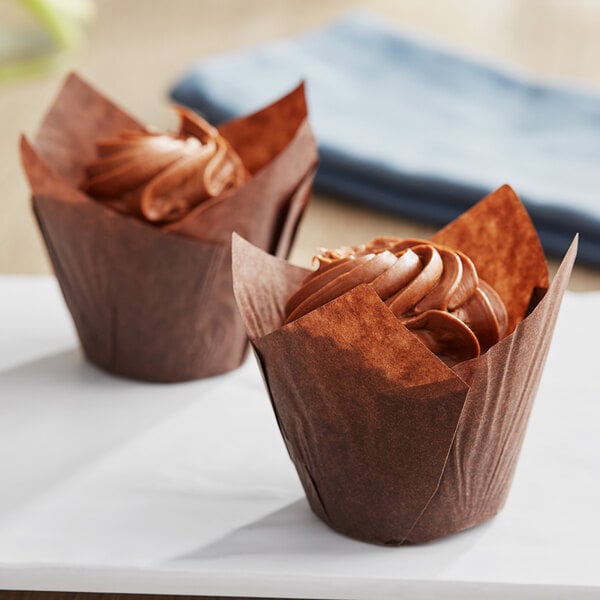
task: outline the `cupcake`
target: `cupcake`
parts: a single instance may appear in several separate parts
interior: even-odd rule
[[[314,273],[268,255],[237,236],[233,243],[233,271],[236,298],[264,378],[282,435],[314,513],[328,525],[342,534],[368,542],[387,545],[424,542],[472,527],[496,515],[505,503],[560,305],[577,251],[575,239],[550,286],[545,257],[530,218],[512,189],[504,185],[426,241],[379,238],[361,246],[322,252]]]
[[[239,366],[247,353],[247,337],[233,297],[231,267],[231,234],[235,231],[263,250],[283,258],[287,256],[300,219],[308,203],[317,160],[316,145],[307,118],[303,85],[264,109],[215,128],[191,112],[179,108],[180,129],[175,133],[160,132],[141,124],[74,74],[69,76],[31,144],[24,136],[21,143],[22,160],[32,191],[33,208],[62,291],[74,321],[84,353],[91,362],[113,373],[148,381],[169,382],[189,380],[229,371]]]

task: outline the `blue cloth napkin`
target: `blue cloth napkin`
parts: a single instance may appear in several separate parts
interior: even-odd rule
[[[495,188],[509,182],[526,204],[548,253],[561,255],[576,232],[581,232],[579,260],[600,266],[600,96],[527,80],[398,31],[368,12],[352,13],[329,26],[300,37],[202,61],[190,69],[171,91],[173,99],[206,115],[215,123],[256,109],[295,86],[301,78],[307,81],[310,117],[319,142],[320,166],[317,176],[318,188],[368,205],[439,224],[448,222]]]

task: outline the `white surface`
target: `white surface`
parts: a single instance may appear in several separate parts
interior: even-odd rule
[[[233,374],[193,383],[173,385],[142,384],[109,376],[82,361],[74,332],[53,278],[0,276],[0,588],[188,594],[336,598],[484,599],[600,598],[600,402],[597,353],[593,353],[600,333],[599,293],[566,296],[508,504],[500,516],[481,527],[426,545],[397,548],[377,547],[349,540],[329,530],[310,512],[282,442],[253,358]]]

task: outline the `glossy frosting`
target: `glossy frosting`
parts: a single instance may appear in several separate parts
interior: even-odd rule
[[[504,336],[507,324],[507,312],[501,299],[491,286],[479,278],[473,262],[463,253],[427,241],[414,239],[378,238],[364,245],[324,252],[318,257],[319,267],[306,277],[300,289],[291,297],[286,306],[286,314],[288,323],[321,306],[361,284],[369,284],[396,316],[433,352],[450,365],[479,356]]]
[[[124,131],[114,139],[102,139],[97,142],[98,158],[86,167],[86,179],[80,187],[95,199],[106,203],[121,212],[135,215],[147,221],[160,224],[180,219],[199,204],[209,199],[241,186],[249,176],[239,156],[215,128],[192,112],[179,109],[180,129],[176,135],[149,130],[139,131]]]

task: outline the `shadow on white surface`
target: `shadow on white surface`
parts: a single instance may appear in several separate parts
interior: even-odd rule
[[[187,384],[178,385],[179,393],[167,396],[163,391],[164,387],[132,381],[109,375],[87,363],[76,348],[43,357],[0,372],[0,438],[4,450],[0,454],[0,479],[3,483],[0,498],[0,519],[8,511],[27,502],[29,498],[71,476],[103,455],[135,437],[163,418],[177,411],[194,399],[193,387],[189,385],[190,394],[180,392]]]
[[[335,532],[319,520],[311,511],[306,500],[302,498],[251,523],[234,530],[213,543],[175,558],[168,565],[183,567],[195,563],[204,567],[208,564],[225,568],[242,567],[238,562],[241,558],[245,568],[260,570],[266,563],[274,570],[283,570],[296,562],[310,568],[311,573],[322,571],[322,575],[335,574],[337,568],[347,573],[348,561],[363,564],[373,561],[368,570],[375,575],[390,576],[390,565],[395,575],[410,578],[416,569],[420,577],[436,577],[443,573],[462,556],[476,546],[489,531],[491,524],[487,523],[444,539],[416,546],[410,545],[395,547],[376,546],[351,539]]]

